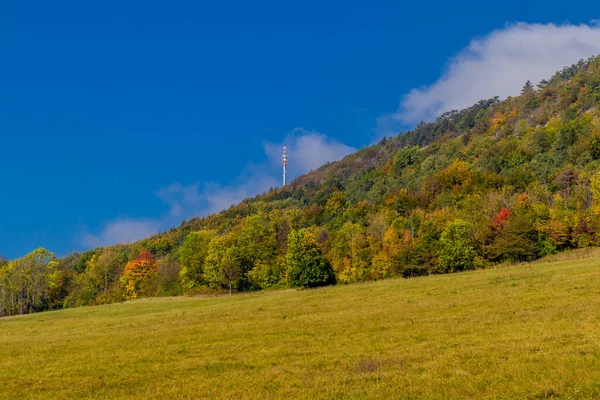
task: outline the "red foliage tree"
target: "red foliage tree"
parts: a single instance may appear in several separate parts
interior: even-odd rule
[[[505,208],[502,208],[499,212],[495,214],[492,220],[492,229],[495,231],[499,231],[503,226],[505,222],[509,218],[511,213],[509,209]]]

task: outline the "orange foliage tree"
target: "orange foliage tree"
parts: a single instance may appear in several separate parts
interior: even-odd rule
[[[156,259],[152,253],[147,250],[143,250],[137,257],[126,264],[123,274],[120,279],[121,283],[125,288],[127,298],[137,298],[140,294],[140,285],[155,275],[158,269],[158,264]]]

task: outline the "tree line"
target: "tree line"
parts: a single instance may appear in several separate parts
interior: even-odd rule
[[[291,184],[244,201],[220,213],[183,222],[181,226],[137,242],[95,249],[58,258],[46,249],[39,249],[18,260],[0,260],[0,315],[13,315],[59,308],[108,303],[141,297],[218,293],[341,284],[399,276],[406,277],[483,268],[502,262],[523,262],[568,249],[599,245],[600,237],[600,59],[593,58],[566,68],[536,87],[528,81],[519,96],[500,101],[496,98],[482,101],[464,110],[447,112],[431,123],[421,123],[413,130],[360,150],[337,163],[330,163],[295,180]]]

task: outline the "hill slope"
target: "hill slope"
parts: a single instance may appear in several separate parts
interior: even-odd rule
[[[0,319],[0,398],[329,398],[404,398],[425,399],[474,398],[600,398],[600,298],[597,284],[600,280],[600,254],[595,250],[592,258],[531,263],[511,267],[410,279],[393,279],[378,282],[300,291],[278,291],[209,299],[189,298],[146,299],[111,305],[82,308]]]
[[[489,99],[464,110],[445,113],[432,123],[421,124],[414,130],[380,142],[294,180],[291,184],[245,201],[219,214],[188,220],[179,227],[132,244],[97,249],[56,260],[52,253],[42,249],[20,260],[0,264],[0,316],[65,307],[108,303],[141,297],[217,291],[249,291],[282,287],[317,286],[333,282],[350,283],[399,276],[407,277],[483,268],[505,261],[527,261],[564,250],[600,245],[600,58],[592,58],[562,70],[536,88],[527,82],[520,96],[505,100]]]

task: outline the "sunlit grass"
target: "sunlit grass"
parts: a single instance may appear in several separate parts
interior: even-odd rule
[[[562,260],[498,268],[490,270],[299,291],[278,291],[218,298],[159,298],[0,319],[0,398],[11,398],[300,398],[600,398],[600,260],[596,253],[574,253]]]

